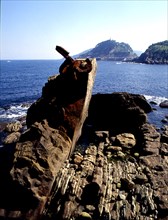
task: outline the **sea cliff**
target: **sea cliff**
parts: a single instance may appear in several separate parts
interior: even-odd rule
[[[149,46],[144,53],[143,53],[137,58],[133,59],[133,61],[138,63],[155,64],[168,64],[168,40],[165,41],[156,43]]]

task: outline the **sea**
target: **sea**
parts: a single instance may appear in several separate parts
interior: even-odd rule
[[[153,111],[147,115],[149,122],[155,125],[158,129],[167,124],[166,119],[168,116],[168,109],[159,107],[160,103],[168,99],[168,65],[158,65],[140,64],[124,62],[102,61],[97,61],[97,71],[92,94],[101,93],[126,92],[134,94],[139,94],[144,95],[148,102],[152,105]],[[43,87],[47,81],[49,77],[59,73],[59,67],[63,62],[65,60],[0,60],[1,67],[0,72],[0,123],[15,121],[22,117],[26,116],[29,106],[41,96]]]

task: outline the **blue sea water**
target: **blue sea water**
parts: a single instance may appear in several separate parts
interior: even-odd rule
[[[149,114],[149,120],[160,127],[160,122],[167,113],[168,115],[167,109],[161,109],[159,106],[160,102],[168,99],[168,65],[149,65],[118,62],[106,61],[97,61],[97,71],[93,90],[93,94],[100,93],[125,92],[144,95],[148,101],[154,101],[158,104],[154,106],[157,110]],[[14,120],[22,116],[26,115],[27,110],[31,103],[38,99],[41,96],[42,88],[47,81],[49,76],[59,73],[59,67],[64,60],[13,60],[9,61],[5,60],[1,60],[0,87],[0,122],[4,122]]]

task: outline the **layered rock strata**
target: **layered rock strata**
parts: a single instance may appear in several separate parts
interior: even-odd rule
[[[73,154],[72,158],[65,163],[58,174],[52,196],[48,207],[45,211],[45,215],[44,219],[62,219],[66,220],[71,219],[113,220],[128,219],[148,219],[152,220],[157,219],[167,219],[168,205],[167,177],[168,173],[167,150],[163,149],[163,144],[165,148],[168,143],[160,143],[160,134],[155,130],[154,126],[144,123],[140,129],[143,136],[142,144],[137,146],[136,137],[130,133],[123,133],[112,137],[108,131],[101,131],[95,132],[96,142],[90,144],[82,155],[78,150]],[[149,142],[153,143],[153,151],[148,151]]]

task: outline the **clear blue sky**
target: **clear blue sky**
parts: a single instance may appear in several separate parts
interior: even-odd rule
[[[131,1],[123,0],[110,1],[98,0],[84,1],[80,0],[76,1],[40,0],[1,0],[1,59],[58,59],[62,57],[55,50],[55,46],[58,45],[62,46],[69,51],[71,55],[77,54],[87,49],[95,47],[97,43],[101,42],[110,38],[119,42],[123,42],[127,43],[135,50],[145,51],[150,44],[162,41],[167,40],[168,36],[168,0],[129,0]]]

